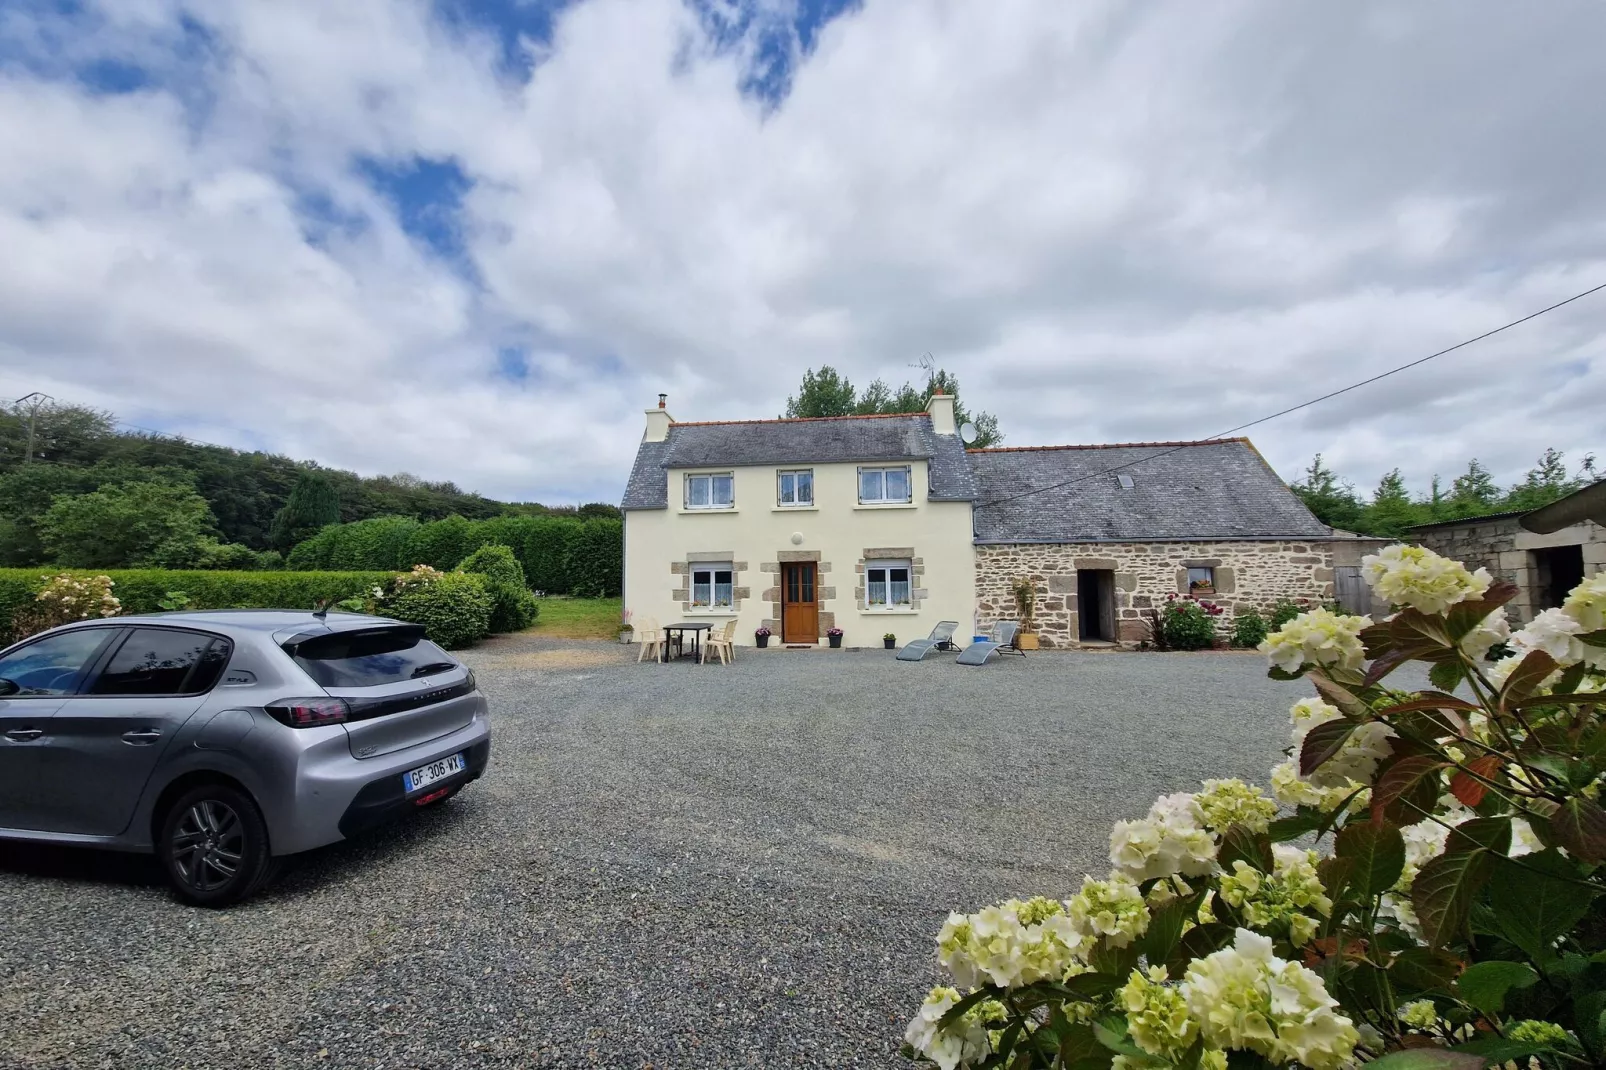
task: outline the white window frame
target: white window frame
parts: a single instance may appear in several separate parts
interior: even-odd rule
[[[1207,566],[1185,566],[1186,575],[1187,593],[1191,595],[1196,594],[1212,595],[1216,593],[1215,567]],[[1195,590],[1194,583],[1194,576],[1195,572],[1202,572],[1207,574],[1208,587]]]
[[[734,609],[735,571],[732,562],[698,562],[687,567],[690,575],[688,590],[693,609],[712,611]],[[717,602],[719,585],[716,575],[722,572],[728,574],[729,578],[727,601]],[[707,590],[703,604],[699,605],[699,585]],[[707,576],[706,580],[699,582],[699,576]]]
[[[789,469],[777,471],[777,507],[782,508],[811,508],[815,506],[814,483],[813,469]],[[798,501],[797,490],[797,480],[799,476],[808,476],[808,499]],[[792,483],[792,501],[787,499],[787,483],[789,476]]]
[[[734,490],[734,473],[729,471],[723,472],[709,472],[687,473],[684,479],[684,509],[691,511],[712,511],[735,509]],[[730,480],[730,501],[723,503],[714,503],[715,480],[722,479]],[[703,504],[693,504],[693,485],[699,481],[706,481],[708,490],[706,495],[707,501]]]
[[[914,574],[912,561],[904,559],[866,561],[865,566],[865,583],[864,610],[874,612],[907,612],[913,608]],[[891,572],[894,568],[906,570],[909,595],[908,601],[898,602],[893,600]],[[884,601],[878,604],[873,602],[874,593],[872,572],[884,572],[882,583]]]
[[[857,472],[856,489],[859,505],[887,505],[912,503],[913,497],[912,472],[910,466],[904,465],[896,466],[860,466]],[[904,478],[906,493],[902,498],[886,498],[886,472],[902,472]],[[881,475],[882,496],[878,498],[865,498],[864,493],[864,476],[868,473],[877,473]]]

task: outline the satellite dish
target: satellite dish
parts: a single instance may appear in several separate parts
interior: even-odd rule
[[[978,430],[974,423],[970,422],[965,422],[959,429],[959,434],[963,442],[967,444],[975,442],[978,437]]]

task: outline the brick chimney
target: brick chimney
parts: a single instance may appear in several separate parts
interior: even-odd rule
[[[930,415],[934,432],[938,434],[951,435],[956,434],[955,411],[955,396],[937,393],[931,396],[927,405],[927,411]]]
[[[670,427],[675,422],[666,409],[667,394],[659,394],[657,407],[646,409],[646,428],[643,440],[649,442],[660,442],[667,439]]]

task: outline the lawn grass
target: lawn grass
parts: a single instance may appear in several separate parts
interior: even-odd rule
[[[585,599],[562,596],[552,596],[541,599],[539,616],[535,625],[525,633],[556,638],[617,640],[622,604],[622,598]]]

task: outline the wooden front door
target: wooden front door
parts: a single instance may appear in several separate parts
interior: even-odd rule
[[[816,564],[812,562],[792,562],[782,564],[782,610],[781,630],[783,643],[816,643],[818,639],[818,606],[816,588]]]

